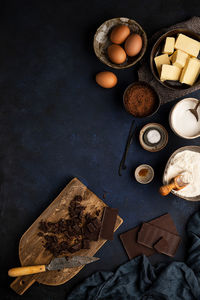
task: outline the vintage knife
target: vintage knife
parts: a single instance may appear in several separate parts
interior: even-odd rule
[[[47,265],[41,265],[29,266],[13,268],[8,271],[8,275],[12,277],[16,277],[20,276],[33,274],[40,273],[47,271],[56,270],[61,270],[65,268],[72,268],[77,267],[91,263],[96,261],[100,259],[96,257],[78,256],[72,256],[74,257],[67,258],[63,257],[59,258],[55,258],[51,260],[51,262]]]

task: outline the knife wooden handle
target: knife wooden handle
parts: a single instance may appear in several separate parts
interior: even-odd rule
[[[13,268],[8,271],[8,275],[11,277],[16,277],[26,275],[34,274],[44,272],[46,271],[46,269],[45,265],[37,265],[35,266],[29,266]]]

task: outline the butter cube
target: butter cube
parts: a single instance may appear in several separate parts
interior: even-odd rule
[[[178,66],[163,64],[165,65],[162,65],[160,80],[163,81],[167,80],[171,80],[175,81],[180,79],[179,78],[181,73],[181,69],[177,67]]]
[[[188,54],[187,53],[182,51],[183,50],[176,50],[172,56],[171,59],[172,64],[175,66],[180,67],[178,68],[183,68],[185,66],[188,56]]]
[[[165,44],[162,52],[168,54],[172,54],[174,52],[175,38],[173,37],[167,37],[165,41]]]
[[[183,34],[179,34],[176,40],[175,45],[175,49],[178,49],[183,51],[194,57],[197,57],[199,53],[200,49],[200,42],[197,41]]]
[[[157,69],[157,70],[159,74],[160,77],[161,69],[162,65],[164,64],[168,64],[168,65],[170,64],[170,60],[168,55],[166,54],[161,54],[163,55],[156,56],[154,59]]]
[[[190,85],[193,85],[197,79],[200,73],[200,60],[199,60],[196,58],[189,58],[187,61],[185,66],[182,71],[180,78],[180,82],[183,83]]]

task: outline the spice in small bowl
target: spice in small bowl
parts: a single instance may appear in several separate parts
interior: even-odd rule
[[[124,93],[123,101],[126,110],[135,117],[141,118],[153,115],[158,109],[160,105],[160,100],[156,92],[149,84],[145,82],[140,81],[132,84],[127,87]]]
[[[135,177],[138,182],[142,184],[147,184],[151,182],[153,180],[154,176],[154,172],[153,168],[149,165],[145,164],[141,164],[143,165],[138,166],[135,171]]]

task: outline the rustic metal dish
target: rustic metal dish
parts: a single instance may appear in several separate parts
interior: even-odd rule
[[[147,123],[140,131],[139,136],[139,140],[142,147],[146,150],[150,152],[156,152],[160,151],[167,145],[168,141],[168,133],[167,131],[161,124],[157,123]],[[158,143],[154,144],[149,143],[146,137],[146,133],[150,130],[153,130],[151,129],[155,129],[160,133],[161,137],[160,141]]]
[[[164,185],[168,183],[165,178],[171,159],[173,159],[176,154],[186,150],[194,151],[195,152],[200,153],[200,146],[184,146],[186,147],[182,147],[175,151],[170,157],[166,165],[163,176],[163,183]],[[173,190],[170,192],[177,196],[183,199],[190,201],[200,201],[200,195],[199,195],[195,197],[187,197],[180,195],[175,191]]]
[[[191,86],[184,84],[181,83],[177,81],[166,81],[162,82],[159,77],[156,66],[154,62],[154,58],[159,55],[162,54],[162,49],[166,37],[177,37],[177,35],[181,33],[186,35],[200,42],[200,35],[188,29],[184,28],[177,28],[179,29],[174,29],[169,31],[164,34],[157,40],[152,49],[150,56],[150,64],[151,70],[155,78],[159,83],[168,88],[175,90],[184,90],[190,88]],[[199,78],[193,86],[194,86],[200,83],[200,78]]]
[[[94,36],[93,45],[95,53],[99,60],[108,66],[117,69],[121,69],[128,68],[136,64],[143,56],[146,50],[147,46],[147,37],[145,32],[141,26],[135,21],[131,19],[123,17],[119,17],[121,18],[115,18],[105,21],[97,30]],[[131,32],[131,33],[135,33],[139,34],[142,38],[143,43],[142,48],[138,55],[137,55],[133,57],[127,57],[126,61],[122,64],[115,64],[110,61],[107,55],[107,50],[108,46],[112,44],[112,43],[109,38],[111,32],[113,28],[118,25],[126,25],[130,28]]]

